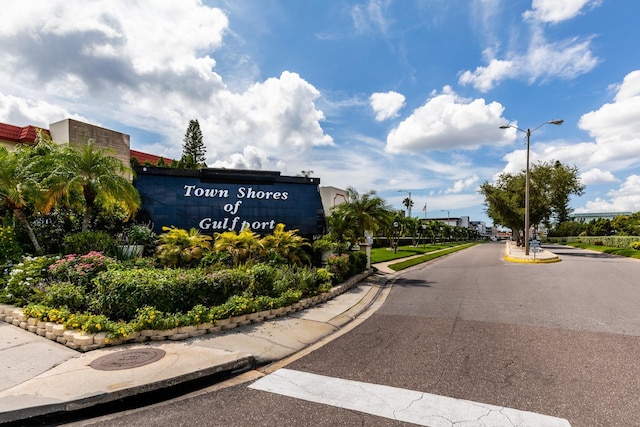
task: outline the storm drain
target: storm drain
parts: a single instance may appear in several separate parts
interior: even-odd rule
[[[144,366],[160,360],[167,353],[163,350],[154,348],[140,348],[116,352],[100,357],[90,363],[90,367],[97,370],[109,371],[116,370],[124,370]]]

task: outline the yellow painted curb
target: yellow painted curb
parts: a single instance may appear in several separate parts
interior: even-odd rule
[[[558,257],[543,259],[529,259],[515,258],[508,256],[504,256],[504,260],[509,262],[524,263],[531,264],[548,263],[552,263],[561,261],[562,260]]]

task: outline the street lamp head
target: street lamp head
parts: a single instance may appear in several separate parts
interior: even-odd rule
[[[502,125],[498,128],[502,129],[506,129],[512,127],[509,125]]]
[[[562,119],[558,119],[556,120],[552,120],[547,122],[547,123],[556,125],[560,125],[563,124],[564,120]]]

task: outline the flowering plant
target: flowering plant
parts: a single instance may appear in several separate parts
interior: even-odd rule
[[[49,272],[54,280],[63,281],[68,281],[77,285],[81,285],[85,287],[89,287],[93,278],[96,277],[99,272],[107,270],[110,265],[113,264],[113,259],[105,256],[100,252],[93,251],[83,255],[69,254],[49,266]]]
[[[0,302],[18,305],[23,305],[29,302],[33,295],[43,289],[47,282],[49,276],[48,267],[55,258],[46,256],[32,257],[25,256],[20,263],[13,265],[10,270],[8,279],[5,287],[0,294]]]

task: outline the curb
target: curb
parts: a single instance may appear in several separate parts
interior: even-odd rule
[[[522,263],[531,264],[535,264],[554,263],[562,260],[556,256],[551,258],[547,258],[541,259],[542,258],[532,259],[525,259],[512,257],[506,254],[503,259],[509,262]]]

